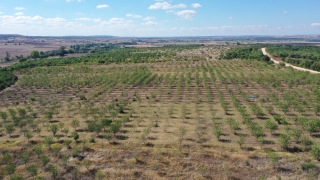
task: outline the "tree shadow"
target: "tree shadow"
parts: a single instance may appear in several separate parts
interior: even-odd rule
[[[277,171],[279,171],[283,173],[291,173],[292,171],[292,169],[287,168],[283,167],[279,167],[278,166]]]
[[[231,143],[231,140],[227,139],[219,139],[220,142],[225,143]]]
[[[20,135],[10,135],[10,138],[14,138],[15,139],[20,137]]]
[[[190,138],[185,139],[188,141],[195,142],[197,140]]]
[[[57,123],[61,121],[58,120],[50,120],[49,123]]]
[[[278,137],[282,134],[280,133],[272,133],[272,136],[274,137]]]
[[[303,150],[296,146],[292,147],[289,147],[286,149],[287,151],[292,153],[303,152]]]
[[[149,140],[157,140],[159,138],[153,137],[148,137]]]
[[[105,137],[104,135],[98,135],[97,138],[102,139],[106,138]]]
[[[38,144],[38,141],[34,140],[30,140],[29,143],[33,145]]]
[[[77,129],[76,132],[86,132],[86,130],[84,129]]]
[[[119,131],[121,132],[120,133],[126,134],[128,131],[123,129]]]
[[[130,124],[125,124],[124,127],[128,128],[132,128],[134,126]]]
[[[116,135],[115,137],[120,140],[127,140],[128,138],[128,136],[120,135]]]
[[[246,136],[244,137],[248,136],[248,134],[242,133],[236,133],[238,132],[234,133],[236,136]]]
[[[256,118],[263,120],[266,120],[271,119],[265,116],[261,116]]]
[[[121,144],[116,141],[111,141],[113,142],[109,142],[109,144],[113,145],[117,145]]]
[[[320,138],[320,134],[319,133],[315,134],[313,133],[311,136],[315,138]]]
[[[145,146],[150,147],[154,147],[154,144],[149,142],[145,144]]]
[[[213,146],[204,144],[200,146],[204,147],[202,148],[213,148],[211,147]]]
[[[274,144],[276,143],[272,140],[265,140],[264,139],[263,144],[270,144],[268,145],[273,144]]]
[[[245,147],[247,148],[243,148],[246,149],[248,151],[255,151],[255,148],[251,147]]]

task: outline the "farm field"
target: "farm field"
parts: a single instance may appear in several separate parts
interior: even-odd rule
[[[1,153],[0,178],[9,179],[18,174],[29,180],[40,176],[46,179],[215,179],[291,179],[317,179],[319,173],[320,145],[320,125],[319,120],[320,110],[319,75],[303,72],[261,61],[235,59],[231,60],[218,59],[221,52],[226,52],[232,46],[196,46],[192,48],[161,49],[155,60],[146,60],[145,63],[137,62],[102,64],[92,62],[61,66],[39,67],[16,70],[14,74],[19,78],[16,84],[0,92],[0,135],[0,149]],[[165,58],[161,57],[163,53],[170,54]],[[151,47],[146,52],[154,52]]]

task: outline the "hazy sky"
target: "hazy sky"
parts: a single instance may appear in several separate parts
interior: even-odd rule
[[[320,0],[0,0],[0,34],[45,35],[103,35],[126,36],[204,36],[227,35],[288,35],[311,34],[320,34]]]

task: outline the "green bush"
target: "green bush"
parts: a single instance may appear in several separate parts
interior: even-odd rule
[[[320,147],[318,145],[314,144],[312,147],[310,152],[313,157],[314,155],[314,158],[317,158],[315,159],[320,160]]]
[[[312,169],[317,168],[316,164],[312,162],[305,162],[307,163],[303,163],[301,166],[302,170],[306,171]]]

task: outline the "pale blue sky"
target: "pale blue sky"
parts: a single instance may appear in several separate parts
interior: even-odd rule
[[[289,35],[320,34],[320,0],[210,0],[0,0],[0,34],[44,35],[99,35],[132,36],[148,37],[153,36],[205,36],[228,35]]]

